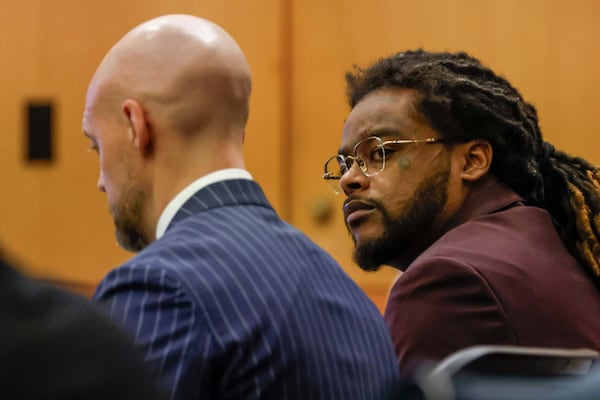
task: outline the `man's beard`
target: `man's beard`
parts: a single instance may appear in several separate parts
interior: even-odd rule
[[[449,168],[442,168],[428,177],[417,187],[411,200],[404,208],[400,217],[393,219],[389,214],[382,203],[373,199],[368,200],[381,213],[383,232],[381,237],[367,241],[358,245],[355,240],[354,260],[364,271],[376,271],[385,265],[398,258],[407,250],[407,246],[415,243],[415,238],[422,237],[423,233],[432,230],[436,219],[442,211],[446,202],[449,176]]]
[[[118,243],[123,249],[134,252],[137,252],[145,248],[151,241],[142,233],[142,220],[143,200],[144,196],[142,192],[137,190],[129,189],[124,194],[121,199],[120,203],[111,208],[111,212],[113,216],[116,233],[116,238]]]

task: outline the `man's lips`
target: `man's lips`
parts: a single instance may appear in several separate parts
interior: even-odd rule
[[[349,226],[354,222],[363,217],[374,210],[375,206],[367,202],[359,200],[350,200],[345,202],[343,207],[345,222]]]

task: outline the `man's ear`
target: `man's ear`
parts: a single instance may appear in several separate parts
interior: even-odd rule
[[[142,156],[147,156],[151,154],[153,147],[152,138],[149,125],[142,107],[138,101],[132,99],[126,99],[123,103],[121,108],[123,113],[128,120],[130,127],[129,133],[136,147]]]
[[[487,174],[490,170],[493,156],[493,150],[491,145],[488,141],[482,140],[472,140],[462,145],[463,149],[462,155],[464,158],[463,162],[464,162],[460,177],[465,181],[473,182],[478,180]]]

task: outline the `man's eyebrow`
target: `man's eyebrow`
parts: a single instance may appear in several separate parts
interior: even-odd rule
[[[376,128],[371,131],[369,135],[370,136],[375,136],[379,137],[383,139],[385,137],[391,137],[395,138],[400,139],[406,138],[404,134],[404,130],[400,128],[396,127],[392,128],[388,127],[382,127],[380,128]]]

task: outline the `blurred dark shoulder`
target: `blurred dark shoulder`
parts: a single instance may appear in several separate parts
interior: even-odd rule
[[[3,383],[0,387],[0,399],[40,398],[49,399],[106,399],[111,397],[133,399],[164,399],[157,390],[152,375],[133,346],[131,340],[114,325],[95,304],[82,297],[31,279],[18,272],[0,253],[0,376]]]

